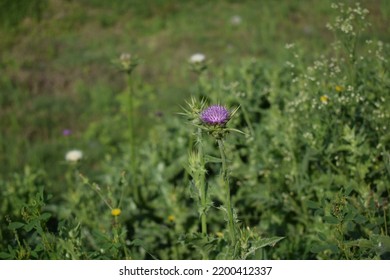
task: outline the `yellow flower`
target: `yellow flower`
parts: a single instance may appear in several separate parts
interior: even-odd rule
[[[114,216],[119,216],[121,214],[121,210],[118,208],[114,208],[113,210],[112,208],[111,214]]]
[[[221,232],[216,232],[216,236],[220,238],[221,238],[225,235]]]
[[[169,215],[168,218],[169,223],[170,222],[174,222],[175,221],[175,217],[173,215]]]
[[[327,95],[323,95],[320,97],[320,101],[324,104],[328,104],[329,102],[329,97]]]
[[[337,92],[342,92],[344,89],[342,86],[338,85],[337,86],[336,84],[335,89]]]

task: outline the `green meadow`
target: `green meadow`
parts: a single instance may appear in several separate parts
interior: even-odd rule
[[[281,259],[286,260],[327,259],[390,259],[390,74],[390,1],[266,0],[120,0],[0,0],[0,259],[127,259],[156,260],[179,259]]]

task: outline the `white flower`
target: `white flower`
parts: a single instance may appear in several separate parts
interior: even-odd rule
[[[240,16],[236,15],[234,16],[230,19],[230,23],[233,25],[240,25],[242,21],[242,18]]]
[[[80,160],[83,156],[83,155],[82,151],[78,150],[71,150],[67,152],[65,157],[66,161],[72,162],[76,162]]]
[[[201,63],[205,61],[206,57],[204,54],[200,53],[195,53],[197,54],[193,54],[190,58],[190,62],[193,63]]]

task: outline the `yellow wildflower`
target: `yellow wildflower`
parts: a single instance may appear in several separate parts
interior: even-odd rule
[[[327,95],[323,95],[320,97],[320,101],[324,104],[328,104],[329,102],[329,97]]]
[[[111,212],[112,216],[119,216],[121,214],[121,210],[118,208],[113,208]]]
[[[344,89],[342,86],[338,85],[337,86],[336,84],[335,89],[337,92],[342,92]]]
[[[170,222],[174,222],[175,221],[175,217],[173,215],[169,215],[168,218],[169,223]]]
[[[221,232],[216,232],[216,236],[220,238],[221,238],[225,235]]]

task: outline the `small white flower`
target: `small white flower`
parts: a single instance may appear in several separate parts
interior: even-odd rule
[[[242,21],[242,18],[240,16],[236,15],[232,17],[231,16],[230,23],[233,25],[240,25]]]
[[[65,157],[66,161],[72,162],[76,162],[80,160],[83,156],[83,155],[82,151],[78,150],[71,150],[67,152]]]
[[[195,53],[197,54],[193,54],[190,58],[190,62],[193,63],[201,63],[205,61],[206,57],[204,54],[200,53]]]

